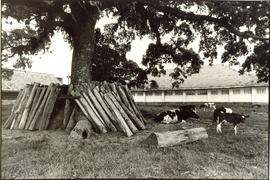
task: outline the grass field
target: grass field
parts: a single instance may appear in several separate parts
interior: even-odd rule
[[[201,119],[200,121],[190,120],[185,124],[173,124],[167,125],[154,123],[152,119],[155,113],[173,108],[169,106],[139,106],[148,123],[146,130],[140,132],[134,136],[128,138],[120,133],[109,133],[101,135],[95,135],[89,139],[80,141],[76,141],[68,138],[68,134],[60,130],[54,131],[46,131],[34,132],[14,130],[2,130],[2,178],[68,178],[123,177],[131,178],[146,177],[200,178],[235,178],[268,179],[268,116],[267,107],[263,107],[255,110],[250,107],[242,107],[236,105],[231,108],[237,112],[243,112],[250,115],[245,124],[240,124],[238,130],[239,134],[234,136],[232,125],[226,125],[222,126],[223,134],[216,134],[216,128],[212,123],[212,112],[199,112]],[[210,138],[179,146],[160,148],[156,148],[145,143],[145,139],[153,132],[167,131],[172,130],[179,130],[188,127],[205,127]],[[2,109],[2,120],[5,121],[8,117],[11,106],[4,106]]]

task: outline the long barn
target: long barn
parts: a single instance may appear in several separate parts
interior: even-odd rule
[[[258,84],[256,75],[250,74],[239,75],[237,71],[227,66],[223,65],[215,65],[211,66],[203,66],[198,74],[194,74],[186,79],[180,86],[179,88],[172,88],[172,83],[174,80],[168,75],[174,70],[166,70],[166,75],[159,77],[155,77],[149,76],[148,79],[151,80],[155,80],[158,84],[159,87],[156,89],[133,89],[132,91],[135,101],[138,102],[150,103],[153,102],[195,102],[238,102],[261,103],[268,103],[269,86],[267,82],[259,83]]]

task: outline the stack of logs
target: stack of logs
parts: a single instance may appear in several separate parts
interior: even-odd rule
[[[47,129],[51,115],[52,114],[54,105],[61,88],[59,84],[54,84],[52,83],[48,86],[40,85],[39,83],[35,83],[30,85],[28,83],[25,88],[20,91],[14,104],[11,113],[9,117],[3,126],[8,129],[18,129],[39,130],[43,130]]]
[[[93,82],[90,84],[86,84],[78,86],[68,85],[70,86],[62,86],[53,83],[48,86],[40,85],[38,82],[31,85],[27,85],[23,90],[21,90],[12,109],[11,115],[5,123],[3,128],[14,129],[43,130],[48,129],[49,125],[55,123],[55,119],[60,119],[57,127],[60,127],[69,131],[73,129],[78,119],[75,118],[75,113],[81,111],[85,118],[88,119],[91,124],[94,131],[98,133],[105,133],[110,131],[114,132],[118,131],[123,132],[126,136],[130,136],[141,130],[145,129],[145,121],[136,104],[127,86],[112,83],[102,82]]]
[[[75,97],[77,96],[81,98],[74,100],[78,106],[82,111],[85,116],[90,122],[95,132],[101,133],[105,133],[110,131],[114,132],[118,131],[122,132],[127,136],[131,136],[141,130],[145,129],[145,121],[136,104],[127,86],[119,85],[114,84],[116,83],[105,83],[107,82],[99,83],[95,82],[90,85],[86,84],[72,88],[70,85],[69,89],[69,93]]]

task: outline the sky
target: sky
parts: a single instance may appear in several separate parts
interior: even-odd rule
[[[72,50],[70,46],[64,39],[62,34],[57,32],[51,39],[51,47],[47,53],[42,53],[42,52],[35,56],[31,56],[32,64],[31,69],[25,69],[28,71],[38,72],[45,73],[53,74],[57,77],[61,77],[63,79],[63,83],[68,83],[68,76],[70,75],[71,69]],[[147,37],[140,38],[136,37],[134,41],[131,44],[131,50],[126,55],[127,59],[130,59],[136,62],[140,67],[144,68],[141,63],[144,54],[148,46],[152,41]],[[108,23],[115,21],[113,19],[105,17],[97,22],[96,26],[103,30],[103,26]],[[11,25],[3,23],[2,30],[9,30],[15,27],[21,27],[21,25],[15,22]],[[224,48],[220,47],[218,49],[218,58],[214,60],[213,64],[221,64],[221,54]],[[199,46],[198,39],[187,48],[192,48],[195,52],[198,51]],[[7,63],[3,64],[3,67],[13,68],[12,67],[14,60]],[[170,69],[175,67],[174,63],[165,65],[165,69]],[[240,58],[240,63],[244,62],[244,58]],[[232,68],[239,70],[239,67],[237,66]],[[205,61],[204,64],[208,66],[208,61]],[[164,37],[165,41],[169,37]]]

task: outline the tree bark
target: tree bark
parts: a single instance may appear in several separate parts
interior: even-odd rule
[[[71,6],[71,11],[73,18],[75,22],[75,27],[73,30],[73,51],[71,75],[71,83],[76,85],[84,83],[89,83],[91,80],[91,73],[92,59],[94,51],[95,43],[95,25],[98,18],[98,12],[96,7],[89,7],[92,11],[82,11],[78,3],[73,3]]]

